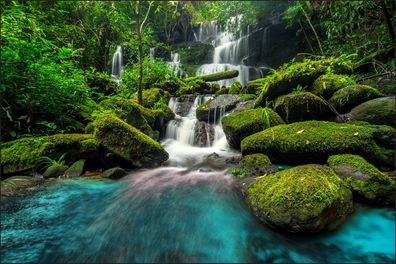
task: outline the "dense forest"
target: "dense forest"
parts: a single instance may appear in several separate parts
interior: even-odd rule
[[[395,215],[391,209],[395,204],[395,113],[396,73],[395,58],[396,2],[388,0],[345,1],[311,0],[279,1],[15,1],[1,1],[1,80],[0,89],[1,111],[1,263],[42,262],[135,262],[317,262],[393,262],[395,257]]]

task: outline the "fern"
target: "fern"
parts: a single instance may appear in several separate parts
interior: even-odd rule
[[[36,170],[41,169],[46,169],[51,166],[56,165],[61,166],[65,164],[65,159],[66,153],[65,153],[58,158],[60,159],[55,160],[49,157],[45,156],[38,158],[37,163],[35,168]]]

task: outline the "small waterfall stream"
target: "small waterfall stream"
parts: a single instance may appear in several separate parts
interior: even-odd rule
[[[122,48],[121,46],[117,46],[115,53],[113,54],[112,63],[112,68],[111,77],[116,80],[120,80],[121,76],[123,72],[123,59]]]

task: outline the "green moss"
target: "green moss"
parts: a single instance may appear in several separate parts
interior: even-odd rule
[[[369,100],[383,96],[383,94],[376,89],[370,86],[364,85],[350,85],[339,90],[335,92],[331,98],[330,97],[329,103],[333,105],[337,110],[342,112],[346,111],[359,104]]]
[[[239,94],[239,96],[243,102],[244,101],[252,100],[256,99],[256,95],[254,94]]]
[[[229,90],[229,94],[239,94],[241,92],[242,86],[240,82],[236,81],[234,82],[233,82]]]
[[[241,148],[243,155],[258,153],[265,153],[273,162],[280,163],[288,163],[325,162],[330,155],[346,153],[359,154],[371,161],[377,164],[392,166],[393,162],[393,147],[391,143],[394,137],[395,129],[387,126],[376,126],[343,124],[321,121],[306,121],[285,125],[278,125],[269,130],[262,131],[247,137],[241,143]]]
[[[47,156],[51,158],[56,159],[65,153],[69,153],[68,157],[77,158],[83,153],[82,142],[93,138],[92,135],[74,134],[56,134],[58,135],[24,138],[1,144],[1,162],[5,174],[21,172],[32,169],[36,164],[37,160],[42,156]],[[96,149],[91,149],[92,151],[96,151]]]
[[[95,129],[94,136],[97,141],[111,151],[129,161],[136,167],[149,167],[158,165],[168,159],[168,155],[159,143],[141,132],[139,130],[116,117],[111,115],[104,115],[95,121]]]
[[[222,88],[216,91],[218,92],[215,93],[216,95],[227,94],[229,93],[229,88]]]
[[[334,222],[343,218],[352,211],[352,195],[343,182],[330,168],[316,165],[304,165],[299,166],[260,178],[251,184],[247,190],[247,200],[249,204],[258,216],[263,220],[273,226],[284,228],[289,231],[295,232],[302,231],[318,231]],[[332,210],[331,214],[327,210]]]
[[[351,72],[352,68],[352,63],[345,60],[331,57],[326,59],[316,60],[305,60],[302,62],[296,62],[292,61],[291,63],[285,64],[264,78],[255,80],[253,83],[248,84],[248,87],[253,85],[255,88],[260,82],[261,86],[261,91],[259,96],[255,103],[255,107],[265,106],[266,97],[267,99],[272,100],[281,95],[291,93],[293,88],[299,85],[304,86],[308,86],[312,84],[312,82],[320,76],[328,71],[333,71],[334,73]]]
[[[188,78],[184,81],[186,82],[186,86],[180,88],[176,95],[180,96],[186,94],[198,94],[196,95],[203,94],[211,94],[217,92],[212,90],[212,89],[216,87],[212,86],[208,83],[203,80],[199,77],[190,77],[192,78]]]
[[[323,119],[328,117],[331,115],[331,111],[327,104],[324,100],[317,96],[309,92],[302,92],[298,93],[293,93],[286,95],[278,97],[275,102],[274,106],[274,110],[284,119],[289,123],[300,121],[310,120],[317,119]]]
[[[246,155],[241,161],[241,168],[246,171],[248,172],[249,176],[256,176],[265,175],[276,172],[278,170],[271,163],[269,159],[266,155],[259,153],[255,153],[257,154]]]
[[[218,81],[221,80],[234,78],[238,76],[239,75],[239,71],[237,70],[231,70],[227,71],[219,72],[207,75],[201,76],[192,77],[184,79],[188,82],[200,79],[206,82]]]
[[[167,102],[169,101],[170,97],[170,93],[159,88],[153,88],[149,89],[143,90],[142,95],[142,105],[147,108],[152,108],[156,102],[157,102],[162,98]],[[138,99],[138,95],[136,92],[135,95],[134,94],[133,98],[137,103]]]
[[[395,106],[395,97],[382,97],[380,98],[372,99],[357,106],[352,109],[349,115],[351,121],[363,121],[375,124],[394,126],[395,124],[395,113],[396,115]]]
[[[240,142],[246,137],[255,133],[263,130],[268,128],[265,118],[265,114],[269,113],[270,128],[276,126],[280,124],[285,124],[281,117],[270,108],[258,108],[256,109],[251,109],[242,111],[228,115],[222,118],[222,126],[225,133],[228,141],[231,146],[237,149],[241,148],[240,147]]]
[[[375,61],[380,61],[385,58],[392,57],[394,56],[394,51],[395,47],[393,46],[391,47],[385,48],[377,50],[376,51],[371,53],[354,64],[354,70],[359,71],[365,71],[369,69]]]
[[[252,176],[252,174],[247,170],[243,168],[238,167],[234,167],[229,170],[229,172],[232,176],[243,179],[244,178]]]
[[[99,145],[97,141],[93,138],[89,138],[91,139],[88,139],[81,141],[81,145],[80,149],[81,153],[91,153],[97,151],[99,149]]]
[[[348,76],[346,75],[326,74],[321,76],[315,80],[312,86],[312,93],[322,96],[326,99],[328,99],[337,91],[347,86],[356,84],[355,83],[355,81]]]

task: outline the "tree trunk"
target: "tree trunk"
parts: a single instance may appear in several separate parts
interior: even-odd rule
[[[311,22],[311,21],[308,15],[304,9],[302,5],[302,2],[300,6],[301,8],[301,10],[308,23],[314,34],[320,50],[322,55],[324,54],[322,47],[321,42],[317,33]]]
[[[395,42],[395,34],[392,23],[390,16],[387,10],[386,5],[384,1],[379,1],[381,8],[383,12],[386,23],[387,24],[388,32],[393,43]]]
[[[143,53],[142,44],[141,27],[140,14],[141,2],[137,1],[135,8],[136,31],[137,35],[138,53],[138,81],[137,85],[138,99],[138,103],[142,105],[142,85],[143,71],[142,67],[143,61]]]

